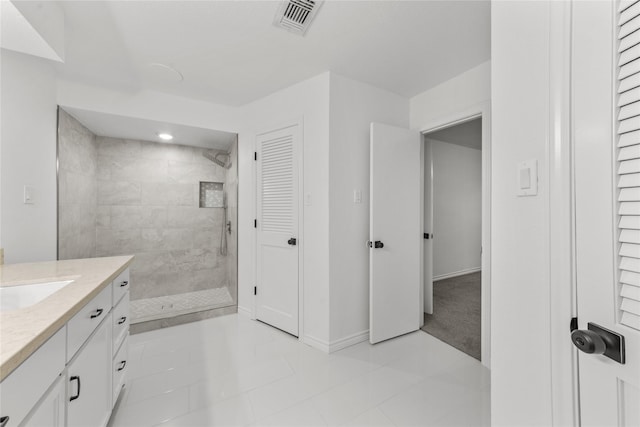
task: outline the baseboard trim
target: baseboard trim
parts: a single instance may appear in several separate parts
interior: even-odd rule
[[[329,353],[330,346],[328,342],[309,335],[304,335],[303,340],[304,343],[325,353]]]
[[[481,271],[481,267],[475,267],[477,268],[472,268],[444,274],[436,276],[433,277],[433,282],[437,281],[464,275]]]
[[[365,341],[369,341],[369,330],[365,330],[340,339],[333,342],[329,344],[329,353],[331,353],[345,348],[359,343]]]
[[[249,308],[240,306],[237,306],[238,314],[240,314],[246,316],[250,318],[252,317],[252,312]]]

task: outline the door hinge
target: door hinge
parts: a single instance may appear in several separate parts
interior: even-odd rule
[[[257,286],[254,286],[254,295],[257,295]]]
[[[570,322],[570,331],[573,332],[573,331],[578,329],[578,319],[577,317],[573,317]]]
[[[257,152],[254,152],[254,161],[257,161]]]
[[[254,228],[257,228],[257,219],[254,219]]]

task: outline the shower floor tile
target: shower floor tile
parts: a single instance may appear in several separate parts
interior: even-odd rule
[[[227,287],[217,288],[199,291],[135,300],[130,301],[131,319],[132,324],[206,310],[229,306],[234,304],[233,300]]]

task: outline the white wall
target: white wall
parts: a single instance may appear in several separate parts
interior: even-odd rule
[[[433,162],[433,272],[434,280],[449,277],[480,268],[481,264],[482,188],[482,154],[479,150],[441,141],[429,140],[431,144],[431,151]]]
[[[492,2],[492,9],[492,170],[492,225],[492,394],[492,425],[552,425],[550,292],[549,265],[549,188],[548,177],[549,111],[550,1],[534,2]],[[538,196],[533,197],[516,197],[516,163],[528,159],[537,159],[539,172]],[[553,326],[566,329],[567,341],[569,332],[566,324]]]
[[[444,118],[478,104],[490,101],[491,97],[491,62],[487,61],[431,89],[413,97],[410,101],[410,124],[412,129],[422,130],[434,121]]]
[[[408,99],[386,91],[332,73],[330,79],[330,105],[329,198],[330,210],[329,216],[330,238],[329,244],[330,270],[330,348],[334,350],[349,342],[368,338],[369,320],[369,250],[365,244],[369,236],[369,132],[371,122],[378,122],[408,128],[409,108]],[[356,205],[353,201],[353,190],[362,190],[362,203]]]
[[[0,137],[2,153],[0,167],[0,205],[1,237],[0,246],[5,250],[5,262],[9,263],[50,260],[56,260],[56,127],[57,121],[56,84],[54,71],[48,61],[1,49],[1,80],[2,94],[0,102]],[[35,188],[35,204],[23,205],[23,189],[26,184]]]
[[[303,180],[302,193],[310,195],[311,205],[305,205],[301,215],[303,227],[299,236],[303,258],[300,266],[303,270],[304,302],[304,340],[308,343],[322,348],[324,343],[329,342],[329,73],[324,73],[251,103],[243,107],[246,122],[249,131],[240,134],[240,145],[255,144],[255,135],[301,119],[303,123]],[[251,310],[250,306],[245,306],[253,300],[253,283],[240,283],[239,300],[243,311]],[[255,251],[254,237],[251,241],[251,249]],[[255,210],[255,196],[252,195],[252,204]],[[241,199],[240,204],[249,200]],[[250,244],[243,240],[240,244]]]

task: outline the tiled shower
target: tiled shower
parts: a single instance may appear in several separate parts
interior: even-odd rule
[[[237,311],[237,140],[224,150],[138,140],[97,136],[61,108],[59,112],[58,141],[58,259],[67,259],[135,254],[135,260],[131,267],[131,312],[133,333]],[[212,156],[219,160],[214,164]]]

